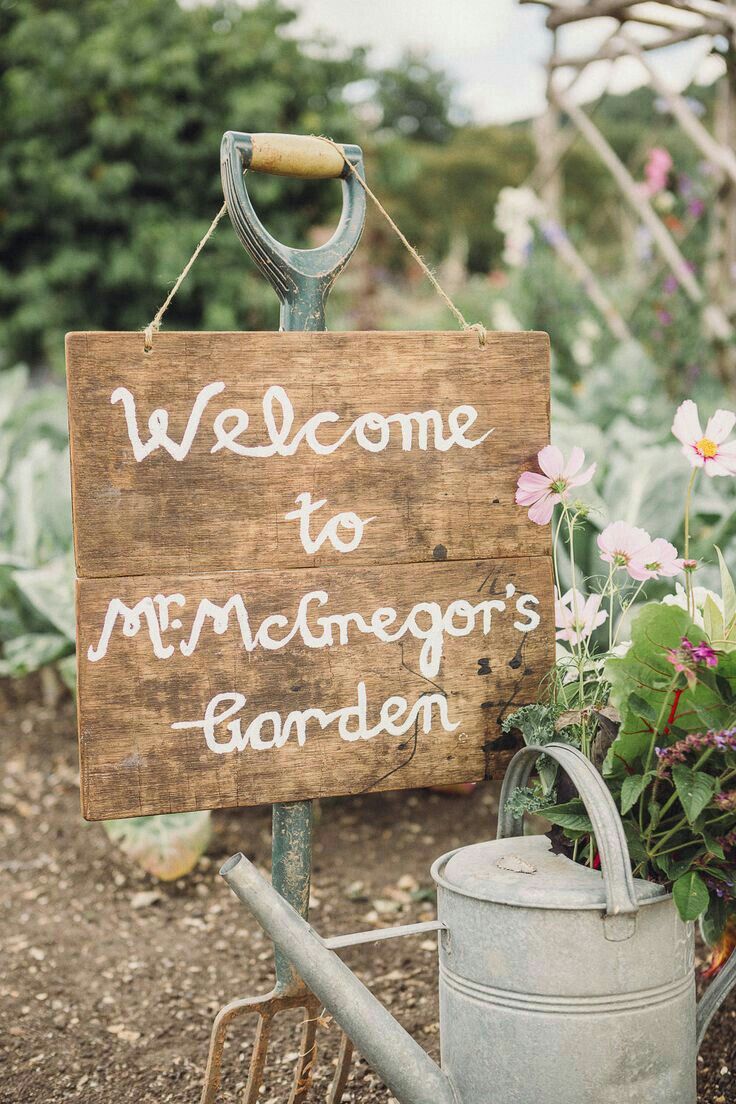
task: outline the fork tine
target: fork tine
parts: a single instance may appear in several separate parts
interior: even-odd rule
[[[256,1104],[260,1092],[260,1088],[263,1081],[263,1073],[267,1054],[271,1028],[274,1016],[270,1011],[260,1015],[251,1057],[247,1084],[243,1096],[243,1104]]]
[[[222,1059],[228,1028],[234,1020],[244,1015],[258,1014],[261,1018],[271,1010],[273,1001],[277,995],[275,990],[265,996],[248,998],[233,1001],[221,1008],[217,1014],[213,1023],[204,1082],[200,1104],[215,1104],[222,1077]]]
[[[321,1003],[315,997],[307,996],[304,1003],[305,1017],[303,1023],[302,1038],[299,1057],[294,1073],[294,1080],[288,1104],[304,1104],[307,1098],[311,1084],[313,1068],[316,1055],[316,1034],[318,1019],[321,1009]]]
[[[273,1023],[279,1012],[302,1009],[304,1014],[300,1049],[288,1104],[306,1104],[311,1086],[317,1049],[316,1038],[322,1003],[303,987],[295,991],[285,993],[277,988],[264,996],[235,1000],[222,1007],[214,1020],[203,1089],[199,1104],[215,1104],[222,1079],[222,1060],[228,1029],[235,1020],[247,1015],[258,1015],[258,1020],[250,1062],[247,1082],[241,1104],[258,1104]],[[351,1040],[343,1033],[335,1072],[326,1099],[326,1104],[340,1104],[349,1077],[353,1048]]]
[[[350,1071],[353,1053],[353,1043],[343,1032],[335,1075],[325,1104],[339,1104],[345,1091]]]

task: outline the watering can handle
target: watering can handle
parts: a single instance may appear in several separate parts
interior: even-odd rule
[[[607,905],[605,921],[606,938],[611,941],[623,941],[635,933],[638,906],[627,843],[622,822],[612,796],[599,772],[579,750],[568,745],[554,743],[543,746],[529,746],[522,749],[515,755],[507,771],[501,792],[497,839],[522,835],[523,816],[517,817],[507,809],[508,800],[515,789],[526,786],[537,759],[544,753],[560,765],[574,783],[590,817],[601,858]]]
[[[350,258],[360,239],[365,219],[366,195],[360,180],[364,174],[361,148],[355,145],[336,145],[319,137],[281,134],[257,134],[229,131],[223,135],[221,146],[221,170],[223,190],[231,222],[242,243],[261,272],[271,284],[282,303],[281,330],[323,330],[325,301],[334,282]],[[329,241],[316,248],[302,249],[290,247],[276,240],[263,225],[252,204],[244,178],[244,170],[309,179],[341,179],[343,195],[342,213],[337,228]]]

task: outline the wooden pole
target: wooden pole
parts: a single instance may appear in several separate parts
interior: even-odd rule
[[[721,190],[717,200],[712,272],[712,290],[724,304],[729,313],[736,311],[736,188],[731,177]],[[729,47],[726,56],[726,74],[718,84],[715,109],[715,134],[720,143],[731,148],[736,140],[736,52],[734,36],[730,36]]]
[[[559,89],[551,85],[551,93],[559,106],[565,113],[598,155],[614,177],[622,193],[652,235],[653,240],[692,303],[701,304],[704,298],[703,292],[688,266],[678,247],[623,163],[595,125],[575,102]],[[713,303],[704,308],[704,319],[714,336],[724,340],[731,336],[732,330],[730,324],[720,308]]]
[[[597,61],[614,61],[622,55],[621,45],[613,45],[614,40],[622,33],[618,29],[611,36],[596,52],[586,55],[581,55],[566,57],[554,54],[549,63],[550,67],[554,69],[563,68],[572,68],[577,69],[584,68]],[[641,49],[647,53],[695,39],[707,35],[711,36],[724,33],[725,29],[723,25],[710,22],[702,28],[689,28],[681,30],[651,42],[639,44]],[[626,25],[630,22],[627,18]]]
[[[713,137],[688,105],[683,96],[674,91],[671,87],[659,74],[649,58],[635,41],[624,31],[617,36],[627,52],[636,57],[648,74],[652,85],[668,106],[670,112],[703,155],[710,163],[736,183],[736,157],[732,150],[723,145]]]
[[[549,216],[542,205],[536,220],[545,238],[581,285],[590,300],[603,317],[610,331],[617,340],[624,342],[632,339],[632,334],[623,318],[604,292],[592,271],[570,240],[566,232],[557,220]]]

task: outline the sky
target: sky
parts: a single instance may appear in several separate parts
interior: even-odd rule
[[[459,102],[478,123],[503,123],[540,114],[545,102],[543,64],[550,51],[551,37],[544,24],[546,10],[533,4],[521,5],[515,0],[317,0],[289,0],[301,12],[294,32],[328,33],[342,46],[369,45],[373,62],[380,65],[392,64],[407,48],[424,52],[456,80]],[[707,84],[720,73],[720,60],[707,57],[711,40],[701,38],[695,43],[670,48],[658,55],[661,71],[678,91],[695,77]],[[599,96],[608,83],[612,92],[624,92],[644,82],[643,68],[635,60],[622,59],[612,67],[604,62],[593,68],[575,93],[583,101]],[[564,28],[561,45],[566,52],[578,54],[594,50],[613,27],[612,21],[600,19]],[[642,28],[639,39],[661,33]],[[683,22],[693,17],[678,12],[676,17]],[[641,12],[659,5],[642,3]]]

